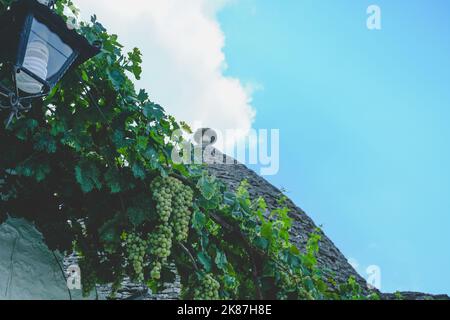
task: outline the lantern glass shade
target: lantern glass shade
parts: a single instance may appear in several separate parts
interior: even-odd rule
[[[19,89],[27,93],[36,94],[42,91],[45,81],[49,82],[64,66],[71,58],[74,53],[70,46],[63,42],[59,36],[54,33],[44,24],[33,18],[27,43],[21,70],[19,70],[16,76],[17,85]],[[39,80],[34,78],[22,70],[25,70],[35,75]]]

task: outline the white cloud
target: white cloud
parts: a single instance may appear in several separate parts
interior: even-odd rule
[[[144,60],[142,80],[137,84],[149,92],[153,100],[164,106],[169,113],[190,124],[201,123],[206,126],[218,129],[240,129],[246,132],[250,131],[255,112],[251,105],[252,89],[250,84],[244,84],[238,79],[225,76],[226,63],[223,51],[225,39],[217,19],[216,15],[230,0],[101,0],[77,0],[83,19],[87,20],[91,14],[95,13],[100,21],[112,32],[118,34],[121,42],[129,49],[136,46],[142,50]]]

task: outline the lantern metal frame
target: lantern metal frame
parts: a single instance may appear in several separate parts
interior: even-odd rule
[[[44,97],[50,93],[52,89],[68,71],[78,66],[96,55],[100,52],[101,46],[100,42],[96,41],[92,44],[84,37],[69,27],[62,17],[55,13],[53,9],[54,1],[50,0],[48,5],[42,4],[36,0],[18,0],[12,4],[10,8],[0,17],[0,40],[4,43],[0,47],[0,62],[3,68],[8,68],[11,75],[12,83],[12,89],[0,82],[0,96],[6,104],[0,103],[0,108],[5,109],[11,109],[11,113],[7,123],[8,125],[14,117],[19,117],[21,113],[28,111],[31,107],[31,100]],[[24,66],[24,62],[27,48],[32,30],[32,25],[34,21],[41,23],[60,39],[62,43],[68,46],[73,51],[70,55],[55,73],[46,79],[42,79]],[[41,91],[37,93],[27,93],[19,89],[17,83],[17,74],[22,72],[43,85]]]

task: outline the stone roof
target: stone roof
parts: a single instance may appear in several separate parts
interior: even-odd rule
[[[233,159],[227,157],[226,162],[221,162],[216,160],[226,158],[217,151],[214,151],[218,153],[206,159],[208,171],[227,184],[234,191],[243,180],[249,181],[249,193],[254,198],[263,197],[271,210],[277,208],[277,201],[284,195],[283,192],[271,184],[266,180],[242,164]],[[354,269],[349,263],[346,258],[328,237],[322,232],[322,238],[320,242],[320,247],[318,255],[318,264],[320,268],[331,275],[334,275],[334,279],[339,283],[345,283],[352,275],[358,282],[362,288],[367,288],[367,283]],[[304,249],[310,234],[316,230],[317,226],[309,216],[291,200],[287,199],[286,205],[290,210],[290,216],[293,220],[293,226],[291,230],[291,240],[297,245],[300,250]]]

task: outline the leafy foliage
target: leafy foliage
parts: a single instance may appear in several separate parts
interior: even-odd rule
[[[44,101],[35,101],[32,111],[6,129],[0,128],[0,141],[3,152],[0,158],[0,212],[23,217],[35,222],[51,248],[66,251],[76,250],[80,254],[84,292],[88,293],[98,283],[113,283],[116,289],[126,275],[146,284],[155,292],[174,277],[170,264],[174,264],[181,277],[184,299],[301,299],[364,298],[354,279],[337,289],[323,278],[316,259],[321,237],[320,230],[312,234],[306,248],[302,252],[290,241],[289,232],[293,222],[282,198],[278,209],[270,211],[263,198],[251,199],[247,190],[248,184],[244,181],[236,192],[231,192],[218,180],[199,168],[174,165],[169,156],[177,144],[169,138],[176,129],[190,130],[185,123],[179,124],[157,104],[151,101],[144,90],[136,91],[131,77],[140,79],[142,58],[139,49],[124,53],[116,35],[110,35],[94,16],[89,23],[79,23],[78,31],[91,41],[100,39],[104,45],[100,54],[66,76]],[[70,21],[77,18],[77,10],[71,0],[59,0],[55,10]],[[4,12],[12,0],[0,0],[0,12]],[[1,113],[3,121],[7,114]]]

